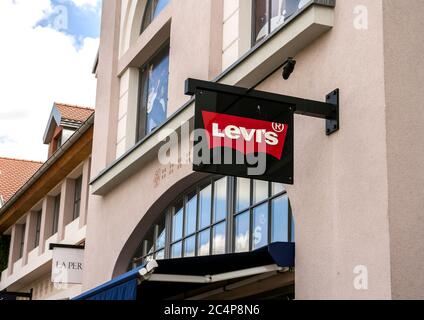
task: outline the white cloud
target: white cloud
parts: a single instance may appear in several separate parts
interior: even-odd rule
[[[47,155],[47,149],[42,143],[42,138],[52,106],[55,101],[94,107],[96,83],[95,78],[91,72],[98,46],[98,39],[85,38],[82,47],[78,50],[74,47],[75,38],[52,29],[34,26],[53,9],[49,0],[0,0],[0,39],[2,39],[2,48],[0,55],[0,137],[8,137],[0,140],[0,156],[14,157],[38,160],[45,160]]]
[[[74,4],[80,7],[87,6],[95,7],[96,6],[102,1],[100,0],[71,0]]]

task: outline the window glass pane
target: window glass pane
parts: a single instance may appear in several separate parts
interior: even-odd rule
[[[282,24],[302,7],[305,5],[301,3],[300,5],[299,0],[271,0],[271,32],[278,28]]]
[[[60,142],[60,145],[57,146],[63,145],[72,135],[73,135],[75,131],[74,130],[70,130],[64,129],[63,128],[62,135]]]
[[[186,210],[185,229],[185,236],[193,234],[196,230],[197,214],[197,196],[195,195],[187,202],[186,206]]]
[[[217,254],[225,254],[226,250],[225,248],[226,246],[226,224],[227,223],[223,222],[214,227],[213,231],[213,235],[212,252],[214,255]]]
[[[209,255],[210,253],[210,229],[204,231],[199,234],[199,242],[198,255],[201,256]]]
[[[171,258],[181,258],[182,256],[182,242],[180,242],[173,245],[172,244],[171,251]]]
[[[61,196],[59,193],[59,195],[55,197],[54,209],[53,218],[52,235],[56,234],[58,231],[58,226],[59,214],[60,206]]]
[[[284,196],[272,201],[272,242],[288,242],[288,200],[287,196]]]
[[[156,4],[156,7],[153,14],[153,18],[156,18],[160,13],[166,6],[168,4],[169,0],[155,0]]]
[[[264,181],[255,180],[253,184],[254,186],[254,190],[253,194],[254,198],[254,204],[262,201],[267,199],[269,197],[268,192],[268,182]]]
[[[183,232],[183,209],[181,208],[174,214],[172,224],[172,240],[173,242],[182,238]]]
[[[137,139],[140,140],[146,135],[146,105],[148,97],[148,71],[147,73],[148,67],[146,66],[145,68],[141,70],[141,78],[139,91],[140,101],[138,113],[137,126]]]
[[[82,177],[79,177],[75,182],[75,199],[76,201],[81,199],[82,180]]]
[[[156,250],[159,250],[164,248],[165,246],[165,239],[166,233],[165,224],[164,222],[159,225],[158,226],[158,236],[156,242]]]
[[[287,1],[276,0],[272,0],[271,5],[271,32],[273,31],[280,25],[285,21],[286,6],[285,4]]]
[[[144,256],[150,254],[154,252],[154,244],[153,240],[154,234],[153,230],[150,230],[143,243],[143,251],[142,255]]]
[[[220,180],[215,182],[214,203],[214,222],[217,222],[225,219],[227,214],[227,178],[224,178]]]
[[[252,232],[253,246],[253,250],[260,248],[268,244],[268,203],[266,203],[254,209],[253,214],[253,228]]]
[[[74,209],[73,218],[74,220],[78,218],[80,213],[80,201],[77,201],[74,205]]]
[[[154,1],[152,0],[148,0],[146,6],[143,18],[141,32],[143,32],[150,24],[152,20],[153,13],[154,7]]]
[[[35,239],[34,248],[38,247],[39,246],[40,238],[41,225],[42,213],[40,210],[38,213],[37,211],[36,222]]]
[[[82,177],[80,177],[76,180],[75,181],[75,188],[74,199],[74,203],[73,220],[77,219],[80,215],[80,206],[81,200],[82,182]]]
[[[201,229],[205,227],[210,226],[211,222],[211,191],[212,189],[210,184],[209,186],[204,189],[200,192],[199,200],[200,220],[199,224]]]
[[[193,236],[185,240],[184,249],[184,257],[194,257],[195,255],[196,240],[195,236]]]
[[[169,61],[169,49],[167,48],[161,52],[152,60],[144,74],[144,76],[148,77],[148,89],[147,97],[142,100],[146,101],[146,111],[147,115],[146,124],[146,134],[150,133],[162,124],[166,119],[167,114],[168,92]]]
[[[152,245],[149,250],[148,253],[148,254],[152,254],[154,251],[154,246]]]
[[[268,16],[267,12],[268,2],[267,0],[255,0],[255,32],[255,36],[256,42],[260,40],[265,37],[268,33],[268,26],[267,19],[268,21]]]
[[[237,183],[236,190],[237,188],[236,195],[236,204],[237,212],[239,212],[249,207],[250,205],[250,180],[248,179],[243,178],[239,178],[237,179]]]
[[[25,240],[26,224],[23,224],[21,228],[21,236],[19,250],[19,259],[23,257],[23,253]]]
[[[156,253],[156,259],[159,260],[163,260],[165,258],[165,254],[164,250],[162,250]]]
[[[300,0],[298,5],[298,9],[302,9],[304,6],[310,2],[310,0]]]
[[[284,192],[284,185],[280,183],[272,183],[272,194],[273,196],[278,194]]]
[[[169,0],[149,0],[146,6],[144,17],[142,24],[142,28],[141,32],[143,32],[160,13],[166,6],[169,2]]]
[[[250,221],[249,216],[249,212],[247,212],[237,216],[235,219],[235,252],[244,252],[249,251],[249,232],[250,226],[249,228]]]

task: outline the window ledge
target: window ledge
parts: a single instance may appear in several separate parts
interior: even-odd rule
[[[214,80],[219,83],[247,87],[254,86],[277,69],[287,57],[294,56],[300,51],[334,26],[334,12],[335,0],[314,0],[279,28],[256,45]],[[103,196],[142,168],[143,164],[151,160],[153,155],[163,143],[159,137],[163,137],[163,131],[169,132],[169,130],[176,131],[180,128],[181,124],[194,119],[194,99],[191,99],[175,113],[160,127],[134,146],[91,181],[93,195]]]

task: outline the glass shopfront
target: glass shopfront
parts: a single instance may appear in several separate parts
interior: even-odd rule
[[[201,256],[205,256],[254,251],[274,242],[294,242],[294,221],[291,211],[288,196],[282,184],[240,178],[226,177],[214,177],[206,180],[181,195],[157,220],[145,237],[140,241],[140,245],[131,262],[130,269],[153,259],[157,260]]]

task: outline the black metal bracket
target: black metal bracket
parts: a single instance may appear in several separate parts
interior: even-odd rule
[[[340,127],[340,120],[339,105],[340,101],[339,93],[340,89],[337,89],[327,95],[326,98],[326,102],[335,106],[334,115],[332,118],[326,120],[326,135],[330,135],[338,131]]]
[[[49,246],[49,250],[54,250],[52,249],[57,248],[74,249],[81,249],[81,250],[85,249],[85,246],[83,245],[71,245],[59,244],[55,244],[51,243]]]
[[[213,82],[188,78],[185,83],[185,95],[195,95],[196,91],[202,89],[216,91],[224,93],[255,98],[260,99],[273,101],[282,103],[282,107],[294,112],[296,114],[312,117],[324,119],[326,120],[326,126],[325,131],[326,135],[330,135],[336,132],[340,129],[339,110],[339,89],[336,89],[326,96],[326,102],[323,102],[278,94],[239,87],[221,84]]]

